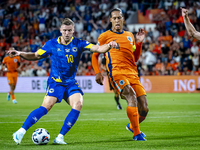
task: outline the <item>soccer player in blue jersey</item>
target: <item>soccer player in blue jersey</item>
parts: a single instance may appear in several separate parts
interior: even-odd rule
[[[68,132],[78,119],[83,102],[83,98],[82,97],[83,93],[75,79],[75,77],[79,62],[81,54],[84,50],[89,50],[93,52],[104,53],[108,51],[112,48],[117,48],[117,43],[113,41],[110,42],[101,46],[92,44],[84,40],[76,39],[78,38],[73,37],[74,29],[74,23],[70,18],[66,18],[62,21],[60,29],[61,36],[51,40],[47,41],[45,45],[35,53],[27,52],[21,52],[14,50],[8,51],[9,55],[14,56],[19,56],[27,60],[37,60],[41,59],[50,55],[51,63],[51,72],[49,78],[48,78],[46,95],[41,106],[31,112],[25,121],[20,129],[13,134],[13,138],[16,143],[20,144],[23,137],[27,130],[39,120],[43,116],[48,113],[55,103],[60,103],[64,99],[71,106],[71,110],[67,116],[61,129],[60,132],[53,142],[56,144],[66,144],[64,140],[64,135]]]

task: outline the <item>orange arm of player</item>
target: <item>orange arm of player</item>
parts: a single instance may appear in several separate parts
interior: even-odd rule
[[[98,56],[99,58],[100,53],[93,53],[92,58],[92,66],[95,72],[95,74],[100,73],[99,65],[98,60]]]
[[[96,75],[96,79],[95,79],[98,84],[103,85],[103,80],[104,78],[99,69],[98,56],[99,58],[100,53],[93,53],[92,58],[92,66],[94,70]]]
[[[141,54],[142,48],[142,42],[137,42],[136,45],[136,50],[134,51],[135,61],[136,63],[138,61]]]

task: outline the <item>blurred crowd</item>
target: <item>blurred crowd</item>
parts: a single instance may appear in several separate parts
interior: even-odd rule
[[[141,1],[137,0],[70,0],[10,0],[0,3],[0,64],[7,53],[6,52],[11,46],[18,50],[28,52],[35,52],[48,40],[61,35],[59,29],[62,18],[70,17],[75,23],[75,32],[74,36],[88,41],[95,44],[97,41],[99,35],[112,27],[109,22],[109,13],[112,8],[121,8],[125,16],[124,30],[128,30],[126,20],[129,16],[131,14],[141,11],[145,16],[145,11],[151,9],[162,9],[162,12],[152,16],[152,22],[156,24],[156,28],[144,28],[146,35],[144,42],[141,56],[138,62],[137,62],[139,75],[143,76],[148,75],[200,75],[200,43],[191,37],[189,37],[185,28],[180,8],[181,7],[187,8],[189,11],[189,15],[192,23],[197,30],[200,31],[200,1],[190,1],[164,0],[145,0]],[[21,58],[21,64],[19,70],[21,76],[48,76],[50,72],[50,60],[48,57],[37,61],[27,61]],[[91,59],[92,53],[86,52],[82,55],[77,74],[78,75],[95,75],[91,63]],[[137,32],[135,28],[131,31],[135,37]],[[0,76],[4,76],[6,72],[0,71]]]

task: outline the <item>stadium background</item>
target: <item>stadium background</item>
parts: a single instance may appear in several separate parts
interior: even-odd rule
[[[11,0],[7,1],[1,1],[0,6],[0,62],[1,64],[9,47],[14,47],[19,51],[34,52],[44,44],[49,39],[54,38],[60,35],[59,29],[61,20],[66,17],[71,18],[75,23],[75,36],[86,40],[92,43],[96,44],[99,35],[111,27],[109,23],[109,10],[115,7],[121,8],[125,18],[124,29],[132,32],[135,36],[139,27],[144,28],[146,35],[144,42],[141,56],[137,64],[139,74],[142,78],[142,82],[147,92],[163,92],[154,88],[159,83],[164,80],[171,84],[162,83],[171,89],[165,92],[198,92],[196,89],[200,87],[200,52],[200,42],[188,36],[187,32],[185,28],[181,14],[180,7],[184,7],[189,9],[189,14],[191,21],[197,30],[200,31],[200,2],[194,1],[178,1],[174,0],[162,1],[155,1],[119,0],[74,0],[76,1],[68,0]],[[21,58],[21,65],[19,73],[19,77],[30,77],[30,80],[35,77],[49,76],[50,70],[50,58],[45,58],[38,61],[27,61]],[[82,55],[77,74],[84,84],[84,76],[91,76],[94,81],[94,71],[91,65],[91,57],[92,53],[87,52]],[[0,69],[0,79],[3,87],[7,87],[6,82],[2,82],[5,78],[6,71]],[[102,92],[110,92],[107,87],[107,78]],[[16,93],[23,82],[23,78],[17,84]],[[155,90],[147,90],[151,87]],[[102,56],[99,60],[101,63]],[[178,90],[175,89],[177,85]],[[6,92],[1,90],[0,92]]]
[[[52,110],[39,121],[31,128],[26,133],[21,144],[17,146],[12,139],[12,135],[23,123],[29,113],[40,105],[44,96],[45,82],[49,74],[49,59],[33,62],[26,61],[22,59],[22,66],[15,93],[18,104],[16,105],[11,102],[6,100],[6,96],[9,89],[5,75],[5,71],[0,70],[0,149],[5,150],[25,150],[29,149],[40,150],[53,149],[108,150],[126,150],[130,149],[141,150],[198,150],[200,146],[200,108],[199,94],[196,88],[200,87],[200,79],[199,71],[195,71],[199,68],[199,42],[187,36],[179,7],[181,6],[189,9],[191,20],[197,30],[200,31],[199,27],[200,13],[200,3],[192,0],[188,1],[155,0],[100,0],[32,0],[0,0],[0,63],[1,63],[7,49],[12,46],[21,51],[35,51],[45,43],[49,39],[60,35],[59,30],[60,21],[65,17],[69,17],[73,19],[76,24],[76,31],[75,36],[85,39],[91,42],[96,43],[98,35],[107,29],[108,12],[113,7],[120,7],[125,14],[126,22],[124,28],[130,31],[135,35],[139,27],[145,28],[147,36],[143,45],[143,51],[138,64],[141,80],[147,92],[148,105],[150,110],[146,119],[139,127],[147,136],[147,142],[136,142],[132,141],[132,133],[128,132],[125,128],[129,121],[126,114],[126,101],[120,100],[123,110],[117,110],[114,100],[114,94],[109,91],[107,86],[103,87],[101,86],[93,88],[93,85],[98,86],[95,82],[93,72],[91,65],[91,54],[87,53],[83,54],[77,74],[77,79],[83,90],[85,92],[83,108],[76,124],[65,137],[66,145],[53,145],[53,141],[59,132],[61,126],[70,108],[64,101],[54,106]],[[32,141],[31,137],[34,130],[41,127],[47,129],[51,136],[50,142],[44,146],[36,146]],[[150,93],[155,87],[159,90],[164,90],[157,93]],[[90,89],[97,89],[99,93],[92,93]],[[29,88],[31,92],[25,93]],[[22,93],[17,90],[24,90]],[[197,42],[196,45],[192,42]]]

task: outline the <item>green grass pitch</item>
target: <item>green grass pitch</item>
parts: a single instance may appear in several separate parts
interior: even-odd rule
[[[12,138],[12,134],[19,129],[30,112],[40,106],[43,100],[44,94],[42,93],[16,93],[15,96],[18,103],[13,105],[11,101],[6,101],[6,93],[0,93],[0,149],[11,150],[44,150],[48,149],[53,150],[59,150],[63,149],[72,150],[106,150],[110,149],[117,150],[125,149],[144,150],[185,150],[200,149],[200,93],[168,94],[147,94],[147,96],[149,107],[149,114],[145,121],[140,124],[140,130],[146,134],[147,141],[143,142],[135,141],[132,140],[133,134],[125,129],[126,126],[129,121],[126,114],[126,101],[120,100],[123,110],[118,110],[117,111],[113,93],[95,94],[97,93],[90,94],[85,92],[83,107],[79,119],[70,131],[65,136],[65,142],[69,143],[66,145],[53,145],[53,141],[61,129],[64,119],[71,109],[65,101],[59,104],[56,104],[48,114],[40,119],[37,123],[30,128],[25,135],[20,145],[16,145]],[[48,130],[51,137],[50,141],[47,145],[39,146],[34,144],[31,138],[33,131],[38,128],[44,128]]]

